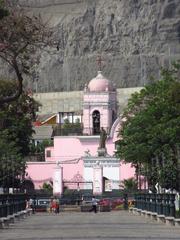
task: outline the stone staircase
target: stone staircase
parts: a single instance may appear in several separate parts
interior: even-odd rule
[[[64,205],[60,206],[60,211],[65,212],[89,212],[89,211],[92,207],[92,205],[88,204],[86,205]],[[102,212],[110,212],[111,210],[110,206],[98,206],[97,209],[97,211]]]
[[[81,206],[75,205],[64,205],[60,206],[60,211],[67,212],[80,212],[81,210]]]

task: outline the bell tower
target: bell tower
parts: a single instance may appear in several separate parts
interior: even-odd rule
[[[86,135],[99,135],[101,127],[105,129],[107,133],[109,133],[113,123],[116,118],[117,114],[117,108],[116,91],[112,83],[107,79],[103,76],[101,71],[98,71],[98,72],[97,76],[90,81],[88,85],[85,85],[84,91],[83,102],[83,134]]]

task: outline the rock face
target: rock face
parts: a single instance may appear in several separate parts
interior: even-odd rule
[[[63,91],[82,90],[85,84],[93,78],[97,73],[98,68],[96,59],[99,54],[103,60],[102,64],[103,74],[115,83],[118,88],[131,87],[138,87],[142,86],[150,81],[151,77],[159,78],[160,70],[160,66],[168,66],[173,60],[180,59],[180,0],[19,0],[19,4],[36,13],[41,13],[43,17],[49,20],[54,27],[54,41],[58,49],[49,47],[48,52],[42,52],[40,63],[36,70],[33,81],[31,85],[34,91],[40,92]]]

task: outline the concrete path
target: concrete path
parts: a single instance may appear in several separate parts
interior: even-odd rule
[[[9,229],[0,229],[0,239],[5,240],[99,240],[130,240],[134,239],[141,240],[173,240],[175,239],[180,240],[180,228],[171,226],[167,226],[163,224],[151,221],[141,216],[136,216],[130,213],[123,211],[116,211],[118,212],[102,213],[87,213],[63,212],[58,215],[44,214],[36,214],[31,216],[12,225],[11,225]]]

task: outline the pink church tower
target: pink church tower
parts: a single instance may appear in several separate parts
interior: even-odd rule
[[[70,189],[79,189],[79,187],[83,190],[92,190],[94,194],[102,194],[102,192],[117,190],[120,188],[120,184],[123,179],[127,179],[134,176],[135,172],[130,164],[125,164],[115,156],[115,144],[118,139],[118,129],[120,128],[122,121],[121,117],[117,117],[117,95],[116,90],[112,83],[106,78],[103,75],[100,70],[95,78],[94,78],[85,86],[83,100],[83,117],[82,121],[83,125],[83,135],[71,135],[63,136],[60,134],[54,137],[54,145],[45,149],[45,162],[27,162],[27,172],[28,176],[33,182],[36,188],[42,188],[43,183],[53,181],[54,194],[61,194],[64,186],[68,187]],[[102,139],[102,127],[107,132],[107,137],[105,145],[100,144]],[[75,185],[71,185],[70,183],[75,183]]]
[[[84,90],[83,107],[83,134],[86,135],[99,135],[101,127],[103,127],[109,135],[109,133],[112,126],[112,125],[117,117],[117,108],[116,91],[112,83],[107,79],[103,76],[101,71],[98,71],[98,75],[90,81],[88,85],[86,85]]]

